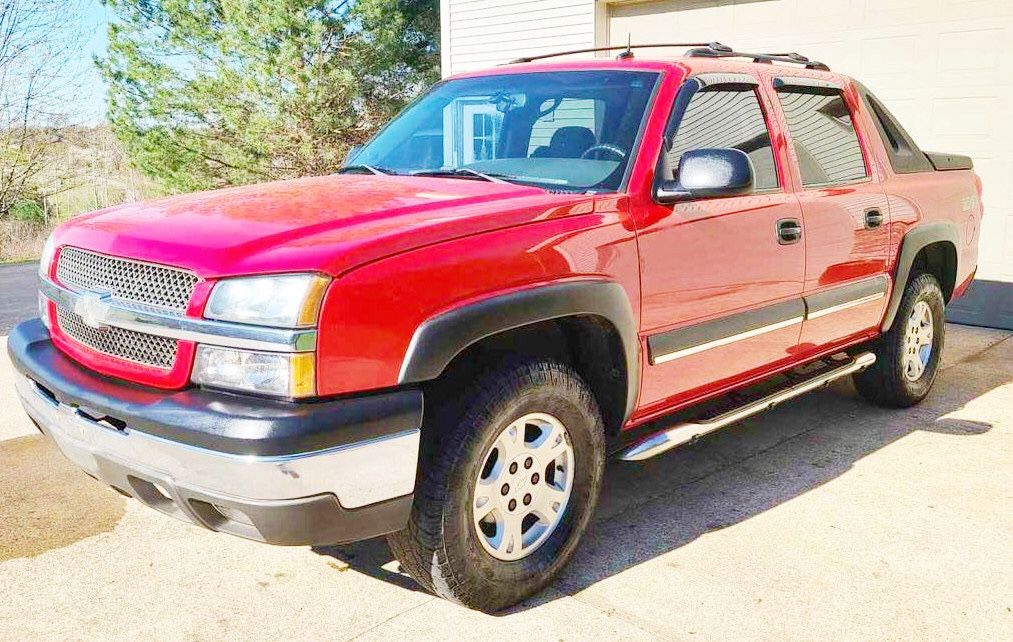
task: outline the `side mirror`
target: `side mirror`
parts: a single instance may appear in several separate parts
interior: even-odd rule
[[[691,199],[735,196],[750,193],[754,184],[754,174],[752,164],[747,154],[741,150],[729,148],[693,149],[684,153],[680,161],[678,171],[678,180],[661,181],[655,188],[654,200],[660,204],[669,204]]]

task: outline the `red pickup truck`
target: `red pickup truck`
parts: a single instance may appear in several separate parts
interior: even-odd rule
[[[966,157],[923,152],[876,97],[860,84],[798,54],[743,54],[713,43],[671,60],[639,58],[627,50],[616,59],[523,61],[442,81],[396,118],[334,175],[173,197],[103,210],[66,222],[55,231],[41,260],[40,318],[17,326],[8,341],[21,401],[38,426],[85,472],[154,509],[211,529],[276,544],[325,545],[385,535],[403,568],[431,592],[491,612],[515,603],[544,587],[571,557],[595,507],[607,455],[643,460],[838,378],[851,375],[863,398],[900,408],[920,402],[933,384],[943,346],[945,304],[962,294],[974,275],[981,218],[981,184]]]

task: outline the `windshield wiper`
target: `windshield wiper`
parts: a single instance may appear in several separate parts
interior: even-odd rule
[[[462,178],[472,180],[478,179],[496,183],[507,183],[512,176],[500,174],[491,174],[485,173],[469,168],[454,168],[450,169],[444,169],[422,170],[411,173],[412,176],[437,177]]]
[[[336,174],[355,173],[361,173],[365,172],[375,175],[397,175],[396,171],[390,168],[380,167],[364,164],[355,164],[351,165],[345,166],[337,170]]]

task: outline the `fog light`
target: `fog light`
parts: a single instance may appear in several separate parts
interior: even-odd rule
[[[48,299],[40,292],[38,295],[38,312],[41,320],[46,329],[52,331],[52,329],[48,312]]]
[[[315,395],[315,362],[313,353],[302,353],[288,354],[239,350],[199,344],[191,381],[200,385],[284,397],[299,398]]]
[[[240,523],[252,526],[253,524],[249,517],[241,511],[230,507],[217,504],[212,504],[213,508],[217,511],[224,517],[229,520]]]

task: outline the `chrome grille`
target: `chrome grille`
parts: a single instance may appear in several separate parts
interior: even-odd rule
[[[62,331],[75,340],[101,353],[142,364],[170,370],[175,361],[178,347],[177,340],[114,327],[95,329],[85,323],[79,315],[61,306],[57,306],[57,321]]]
[[[198,279],[194,274],[188,271],[137,261],[107,256],[70,247],[61,249],[57,267],[57,278],[63,285],[79,289],[108,293],[116,300],[185,312]]]

